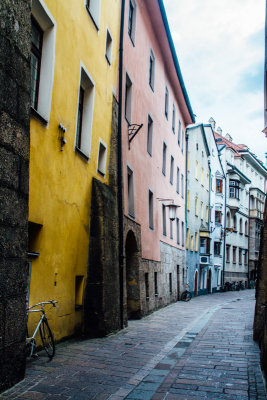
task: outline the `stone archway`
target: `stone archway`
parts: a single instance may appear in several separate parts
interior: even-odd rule
[[[195,271],[195,275],[194,286],[194,295],[197,296],[198,294],[198,271]]]
[[[126,279],[127,301],[127,313],[128,319],[135,319],[141,317],[140,292],[139,271],[139,254],[138,250],[137,243],[134,233],[130,230],[127,235],[126,240],[125,246],[126,262]]]

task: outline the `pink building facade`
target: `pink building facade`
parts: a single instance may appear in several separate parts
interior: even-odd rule
[[[185,278],[185,199],[186,195],[185,186],[186,145],[185,130],[186,126],[194,122],[194,117],[184,85],[169,29],[162,0],[126,0],[125,6],[123,68],[122,136],[124,226],[124,247],[126,263],[125,274],[125,308],[127,307],[128,318],[141,316],[177,300],[182,289]],[[170,220],[168,206],[173,201],[178,206],[175,220]]]

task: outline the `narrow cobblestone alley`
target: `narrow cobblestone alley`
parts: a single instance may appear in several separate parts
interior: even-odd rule
[[[262,400],[267,398],[259,365],[259,348],[252,338],[252,329],[255,298],[252,289],[239,292],[229,292],[197,297],[186,303],[178,302],[156,312],[141,320],[130,321],[128,328],[106,338],[64,342],[57,345],[56,355],[50,363],[42,352],[37,360],[32,360],[28,363],[26,377],[22,382],[0,395],[1,399],[76,400],[90,399],[98,400],[147,399],[159,400],[220,399],[239,400],[254,399]]]

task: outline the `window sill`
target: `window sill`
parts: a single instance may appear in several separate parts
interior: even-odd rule
[[[105,173],[104,173],[98,169],[97,171],[99,175],[100,174],[103,178],[105,177]]]
[[[146,299],[146,301],[149,301],[150,299],[151,298],[147,296]]]
[[[99,30],[99,28],[95,20],[90,11],[88,7],[86,5],[86,9],[95,27],[98,32]]]
[[[38,111],[31,107],[31,115],[37,120],[43,124],[41,125],[47,126],[48,122],[48,121],[41,116]]]
[[[129,33],[128,31],[128,35],[133,46],[134,48],[135,46],[134,39],[132,37]]]
[[[84,160],[88,162],[89,161],[89,157],[82,152],[76,145],[75,148],[75,152],[77,152]]]
[[[151,84],[150,82],[149,85],[153,93],[154,93],[154,88]]]
[[[155,293],[155,297],[158,297],[160,295],[157,293]]]

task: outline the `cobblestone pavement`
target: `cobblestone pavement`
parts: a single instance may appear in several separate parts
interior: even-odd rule
[[[159,400],[202,400],[206,399],[257,400],[267,399],[259,364],[259,350],[252,338],[252,328],[255,299],[253,290],[221,293],[193,298],[189,303],[177,302],[140,320],[130,322],[128,328],[106,338],[77,341],[70,341],[57,345],[56,355],[52,361],[48,361],[44,354],[40,353],[39,359],[28,362],[26,377],[22,382],[0,395],[0,399],[73,400],[120,400],[124,399]]]

